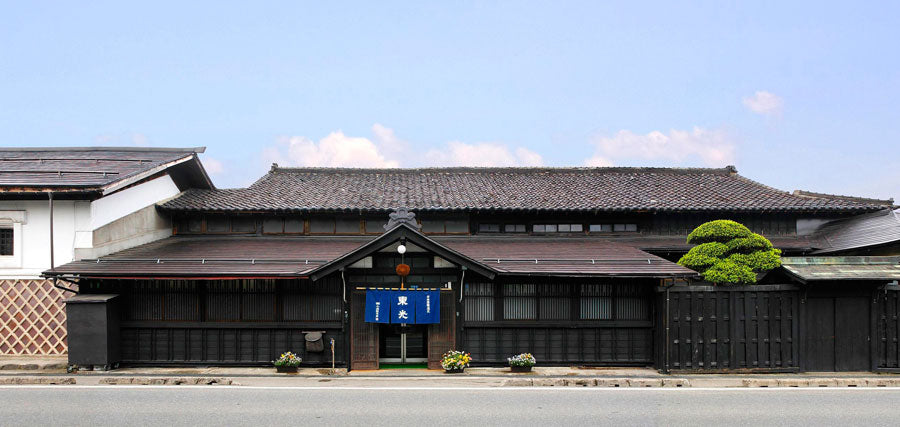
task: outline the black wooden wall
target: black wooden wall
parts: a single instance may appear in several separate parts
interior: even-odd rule
[[[283,352],[290,351],[299,355],[307,366],[331,366],[330,338],[335,340],[335,363],[345,365],[345,352],[342,293],[342,284],[331,277],[316,282],[295,279],[279,280],[111,280],[88,283],[81,290],[86,293],[115,293],[121,295],[120,345],[122,362],[132,364],[268,365]],[[305,332],[323,332],[324,351],[307,351]]]
[[[246,325],[224,324],[220,325],[200,324],[141,324],[131,323],[122,325],[121,340],[122,362],[133,364],[191,364],[214,365],[269,365],[284,351],[292,351],[303,359],[303,365],[326,366],[331,365],[330,339],[334,337],[336,363],[340,365],[344,363],[342,332],[339,325],[300,324],[262,324]],[[325,352],[307,352],[304,331],[324,331]]]
[[[492,283],[471,282],[466,285],[461,309],[463,321],[459,342],[459,347],[472,354],[475,365],[506,365],[508,357],[525,352],[533,353],[539,365],[577,364],[582,365],[651,365],[653,361],[653,324],[654,310],[652,296],[656,280],[565,278],[509,278]]]

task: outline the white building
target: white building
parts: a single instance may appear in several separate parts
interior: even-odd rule
[[[86,148],[0,148],[0,354],[65,354],[65,314],[61,302],[66,293],[58,287],[68,285],[39,278],[42,271],[78,259],[93,258],[172,235],[172,226],[169,219],[157,213],[155,204],[177,195],[186,188],[214,188],[198,158],[205,149],[90,147]]]

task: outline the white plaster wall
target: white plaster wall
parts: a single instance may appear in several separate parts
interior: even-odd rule
[[[154,204],[179,194],[178,188],[170,177],[166,175],[99,199],[92,202],[87,200],[54,200],[54,265],[58,266],[77,259],[101,256],[171,235],[171,222],[157,213]],[[18,230],[14,257],[0,257],[0,278],[36,278],[44,271],[50,268],[49,239],[49,205],[47,200],[24,200],[18,201],[0,200],[0,212],[11,212],[9,216],[18,218],[23,217],[24,221],[14,223],[14,229]],[[4,220],[0,218],[1,225],[10,226]]]
[[[91,230],[95,230],[118,219],[162,200],[167,199],[179,194],[179,188],[167,174],[155,179],[126,189],[96,200],[91,203],[91,211],[90,224]]]
[[[18,266],[0,266],[0,278],[37,278],[42,271],[50,268],[50,253],[49,206],[47,200],[31,200],[27,201],[0,201],[0,211],[25,211],[25,222],[21,224],[21,231],[18,237],[21,261]],[[90,214],[90,203],[86,201],[54,200],[54,264],[59,265],[73,260],[77,236],[90,236],[89,220]]]

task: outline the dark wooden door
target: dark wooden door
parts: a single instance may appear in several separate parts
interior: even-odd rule
[[[835,367],[835,339],[834,298],[807,298],[805,326],[806,326],[805,370],[810,371],[833,371]]]
[[[351,301],[351,347],[350,351],[351,355],[351,369],[357,370],[366,369],[379,369],[378,354],[378,349],[379,345],[377,324],[365,322],[365,302],[366,294],[362,292],[355,292]]]
[[[452,292],[441,292],[440,297],[440,323],[429,325],[427,342],[428,350],[428,369],[442,369],[441,364],[442,355],[455,347],[455,335],[456,327],[455,323],[456,313],[454,300]]]
[[[807,301],[806,330],[805,371],[870,371],[870,305],[867,297],[858,297],[842,296],[840,297],[810,297]]]
[[[835,299],[835,371],[865,371],[870,370],[870,343],[869,339],[870,319],[870,307],[869,298],[863,297],[844,297]]]

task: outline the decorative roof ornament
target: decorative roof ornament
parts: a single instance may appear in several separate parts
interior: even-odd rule
[[[406,224],[418,231],[421,227],[415,219],[415,214],[406,208],[398,208],[389,214],[389,221],[384,227],[385,231],[388,231],[401,224]]]

